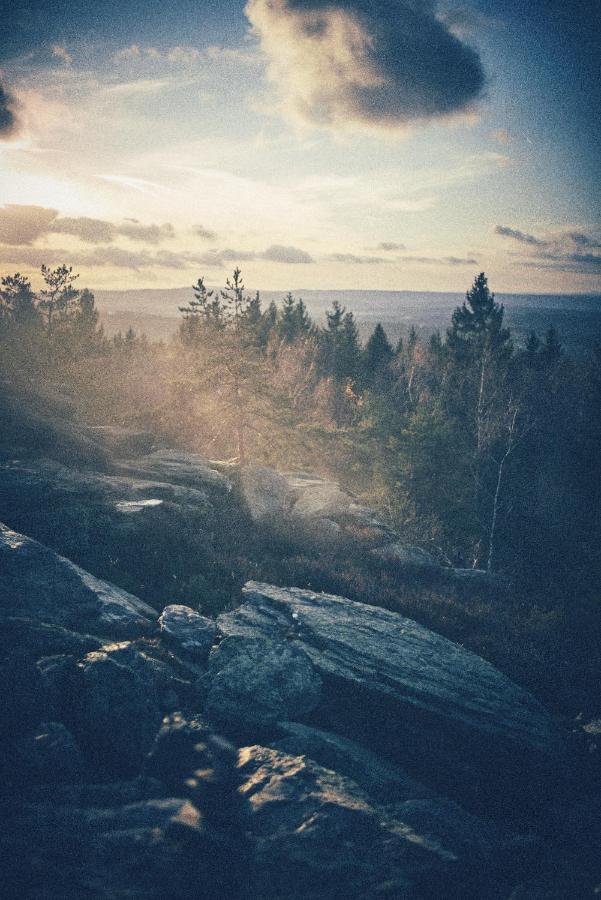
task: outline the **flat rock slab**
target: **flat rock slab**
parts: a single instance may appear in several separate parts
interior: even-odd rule
[[[540,785],[537,779],[557,767],[562,757],[562,747],[549,716],[537,701],[483,659],[399,614],[334,596],[250,582],[244,588],[245,603],[234,612],[222,615],[217,622],[222,634],[269,639],[295,645],[306,653],[323,680],[321,705],[313,720],[356,740],[450,793],[485,803],[498,800],[502,805],[521,798]]]
[[[156,612],[137,597],[107,582],[102,581],[38,542],[14,531],[0,523],[0,606],[7,615],[28,618],[80,632],[120,639],[149,634],[156,630]]]
[[[34,497],[39,496],[40,492],[72,494],[81,497],[82,501],[101,501],[117,504],[125,502],[147,505],[147,501],[165,501],[181,505],[205,506],[207,502],[206,486],[193,487],[154,478],[150,471],[140,471],[137,476],[133,474],[112,475],[69,468],[50,460],[37,460],[33,462],[21,463],[17,462],[5,463],[0,466],[0,487],[10,494],[12,488],[27,497],[29,493]]]
[[[230,480],[215,468],[211,464],[207,459],[198,454],[175,450],[158,450],[154,452],[133,460],[122,462],[118,467],[121,471],[178,485],[203,490],[209,488],[216,488],[230,492],[232,485]]]

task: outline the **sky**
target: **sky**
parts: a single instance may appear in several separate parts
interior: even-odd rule
[[[81,4],[66,0],[0,0],[0,273],[28,273],[36,285],[40,265],[69,264],[90,288],[180,287],[202,276],[215,285],[239,264],[248,286],[273,290],[306,289],[464,290],[482,269],[499,292],[601,292],[601,228],[598,187],[601,174],[601,4],[598,0],[323,0],[171,0],[98,0]]]

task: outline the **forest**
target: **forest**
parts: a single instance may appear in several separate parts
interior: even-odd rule
[[[200,277],[181,312],[180,328],[170,341],[153,343],[133,331],[107,338],[91,290],[81,289],[71,267],[42,268],[43,288],[37,292],[22,274],[2,277],[0,295],[0,377],[4,382],[50,387],[72,399],[83,422],[142,427],[175,446],[243,467],[258,464],[331,476],[363,502],[377,509],[392,529],[448,566],[484,571],[511,587],[511,604],[453,608],[452,598],[416,596],[408,607],[412,615],[465,642],[535,689],[548,667],[554,670],[553,684],[569,666],[571,714],[591,691],[598,665],[601,552],[601,344],[585,359],[570,358],[553,326],[543,335],[531,333],[524,346],[516,346],[484,273],[478,274],[445,331],[422,340],[413,328],[393,347],[379,324],[363,345],[352,312],[335,301],[321,324],[312,320],[302,299],[288,295],[264,308],[259,294],[248,294],[238,268],[221,289],[209,289]],[[322,589],[341,589],[340,564],[316,575],[317,562],[297,562],[293,577],[311,579]],[[394,586],[370,591],[373,602],[395,607]],[[362,576],[356,575],[355,595],[361,594]],[[345,583],[346,597],[353,594],[353,585]]]

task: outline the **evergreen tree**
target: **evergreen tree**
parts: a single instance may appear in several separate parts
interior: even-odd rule
[[[381,323],[377,323],[367,342],[363,355],[363,361],[364,381],[367,386],[379,386],[383,388],[391,377],[390,365],[394,357],[394,352]]]
[[[563,354],[563,350],[555,327],[551,325],[546,332],[544,342],[540,350],[541,359],[545,368],[552,368],[556,366],[561,359]]]
[[[32,324],[39,320],[39,314],[36,307],[36,299],[29,280],[19,272],[12,276],[4,276],[0,283],[0,321],[11,322],[24,325]]]
[[[62,265],[53,270],[43,264],[41,271],[46,287],[41,291],[38,307],[45,317],[45,326],[48,337],[51,341],[56,330],[66,323],[74,309],[74,305],[79,296],[80,292],[73,287],[74,282],[79,276],[73,273],[72,267]]]

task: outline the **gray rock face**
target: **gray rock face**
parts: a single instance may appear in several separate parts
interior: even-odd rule
[[[271,745],[279,751],[294,756],[306,756],[328,769],[333,770],[355,781],[359,787],[376,800],[383,803],[399,802],[411,798],[426,798],[432,796],[432,791],[401,770],[360,745],[337,734],[294,722],[279,724],[278,729],[281,737]]]
[[[16,484],[20,489],[33,494],[40,491],[57,492],[79,496],[84,502],[103,502],[109,504],[132,503],[148,505],[148,501],[165,501],[184,506],[202,506],[208,503],[206,485],[194,487],[150,478],[151,472],[138,471],[134,474],[121,474],[117,475],[83,471],[67,467],[49,460],[38,460],[28,463],[5,463],[0,466],[0,474],[3,490],[9,490]]]
[[[290,485],[285,476],[268,467],[256,466],[250,466],[242,470],[240,477],[243,494],[253,520],[259,522],[278,517],[282,514],[289,511],[290,505]]]
[[[211,719],[232,732],[242,736],[264,734],[278,722],[301,717],[308,714],[317,706],[320,696],[321,680],[307,654],[298,646],[268,637],[231,636],[211,652],[206,680],[208,687],[206,710]]]
[[[108,466],[109,462],[107,451],[77,426],[74,420],[75,410],[70,400],[38,387],[32,389],[29,385],[3,381],[0,384],[0,457],[14,459],[17,455],[27,457],[44,455],[68,465],[96,466],[102,469]]]
[[[264,639],[304,651],[323,680],[322,702],[314,718],[400,763],[446,791],[482,803],[516,801],[540,785],[535,777],[558,767],[563,752],[547,712],[532,697],[476,655],[400,615],[340,598],[292,588],[286,589],[250,582],[244,589],[246,602],[237,610],[217,619],[221,633],[241,639]],[[521,775],[516,783],[516,766]]]
[[[75,735],[90,759],[111,770],[124,774],[134,773],[151,746],[162,719],[158,687],[152,672],[146,671],[143,662],[137,670],[125,661],[119,659],[119,644],[111,647],[88,654],[76,667],[72,684],[74,710],[72,714]]]
[[[426,567],[439,565],[429,554],[417,547],[406,546],[374,510],[360,504],[336,482],[307,473],[280,473],[267,467],[251,466],[241,473],[242,492],[254,521],[282,526],[296,537],[301,546],[314,550],[326,546],[351,541],[362,549],[371,550],[385,560],[393,560],[405,565]]]
[[[209,488],[230,491],[232,486],[228,478],[211,465],[207,459],[197,454],[174,450],[158,450],[134,460],[122,462],[118,467],[121,471],[141,477],[200,490],[205,490]]]
[[[251,807],[250,828],[255,840],[259,867],[258,897],[315,898],[388,896],[397,899],[423,897],[420,887],[426,880],[432,896],[473,896],[467,886],[473,877],[472,862],[476,852],[480,861],[491,860],[501,840],[494,830],[453,804],[437,801],[414,801],[409,804],[383,805],[373,801],[354,782],[303,757],[292,756],[259,746],[252,746],[240,750],[240,771],[245,778],[240,791]],[[414,810],[417,802],[422,804],[421,816]],[[433,810],[428,817],[427,805]]]
[[[94,577],[68,560],[35,541],[0,524],[0,607],[11,616],[24,617],[78,631],[85,631],[112,638],[126,638],[151,633],[156,629],[154,610],[136,597],[117,587]]]
[[[216,637],[217,630],[214,621],[201,615],[189,607],[177,604],[166,606],[158,620],[162,637],[186,653],[200,661],[206,660]]]

